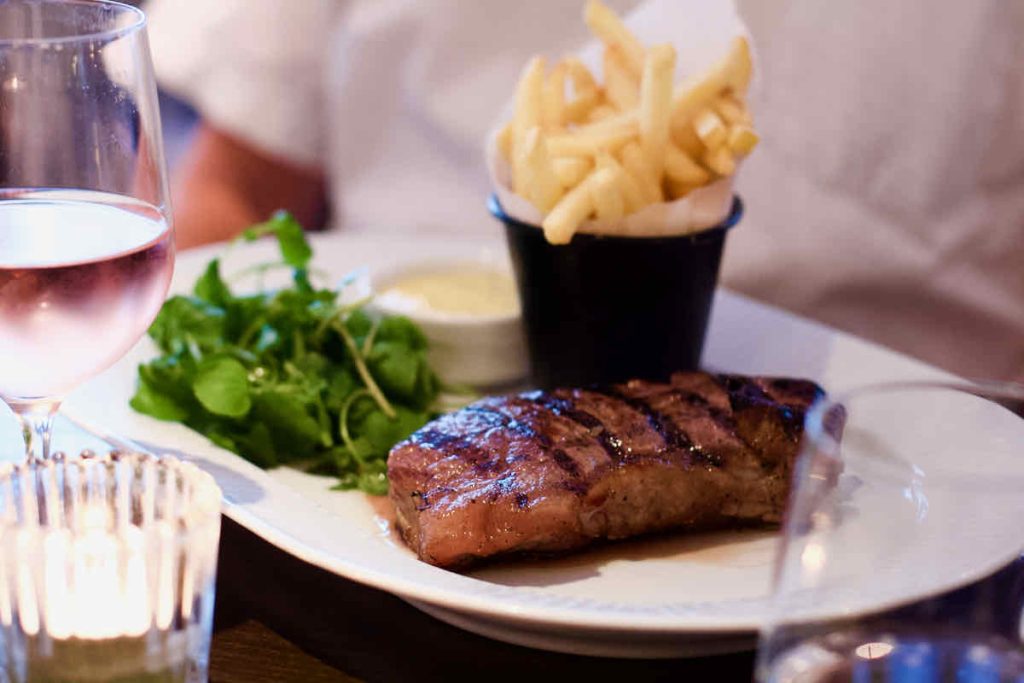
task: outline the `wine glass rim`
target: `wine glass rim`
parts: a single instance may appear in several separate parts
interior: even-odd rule
[[[112,41],[143,29],[147,23],[146,14],[139,8],[117,0],[43,0],[46,4],[74,6],[107,6],[135,18],[129,24],[105,30],[94,31],[49,37],[24,37],[8,38],[0,37],[0,47],[21,46],[37,46],[42,48],[79,42],[93,42],[103,40]]]
[[[1024,401],[1024,384],[1005,381],[961,379],[957,380],[914,380],[877,382],[854,388],[833,396],[826,395],[814,402],[806,415],[804,426],[804,438],[818,447],[818,453],[834,460],[840,460],[839,449],[839,439],[826,428],[826,416],[835,408],[843,409],[846,405],[865,396],[878,395],[912,391],[930,391],[941,390],[956,391],[985,398],[999,397],[1014,400]]]

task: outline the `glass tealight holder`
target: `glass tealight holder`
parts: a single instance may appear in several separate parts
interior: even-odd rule
[[[215,577],[220,527],[220,490],[210,476],[192,465],[170,457],[118,452],[98,456],[86,451],[76,457],[55,456],[52,460],[0,465],[0,682],[127,681],[206,681],[213,614]]]

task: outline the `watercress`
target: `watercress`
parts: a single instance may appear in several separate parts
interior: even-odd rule
[[[387,493],[386,460],[390,448],[429,421],[441,385],[426,359],[427,342],[422,333],[408,318],[396,317],[372,318],[360,304],[342,305],[341,290],[315,287],[310,277],[311,248],[299,223],[283,212],[245,231],[238,240],[248,242],[272,234],[277,240],[282,260],[260,268],[284,267],[291,270],[291,287],[252,294],[235,294],[220,273],[221,259],[213,259],[195,284],[191,296],[174,296],[166,302],[148,332],[162,354],[139,367],[137,390],[130,403],[135,410],[160,419],[180,422],[263,468],[287,465],[338,477],[338,488]]]

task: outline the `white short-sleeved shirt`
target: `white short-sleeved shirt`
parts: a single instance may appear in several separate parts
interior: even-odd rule
[[[738,187],[747,205],[746,218],[728,239],[723,278],[731,287],[969,376],[1024,378],[1024,40],[1024,4],[995,0],[944,4],[940,13],[929,0],[877,0],[822,3],[818,0],[740,0],[740,10],[755,40],[759,74],[752,102],[763,142],[742,168]],[[489,187],[482,152],[486,135],[508,98],[527,57],[541,51],[554,57],[578,48],[587,38],[576,0],[427,0],[149,0],[150,28],[156,68],[164,86],[191,101],[211,123],[293,163],[319,166],[328,174],[335,226],[342,230],[463,235],[497,229],[483,207]],[[637,11],[644,16],[661,15],[659,40],[690,18],[701,0],[649,0]],[[627,11],[636,1],[620,0],[611,5]]]

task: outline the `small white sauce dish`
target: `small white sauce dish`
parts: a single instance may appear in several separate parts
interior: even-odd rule
[[[421,328],[430,343],[428,355],[431,365],[445,384],[485,388],[511,385],[525,379],[529,370],[520,308],[513,274],[507,261],[486,253],[474,258],[434,258],[399,264],[370,271],[370,284],[374,295],[370,308],[382,314],[407,316]]]

